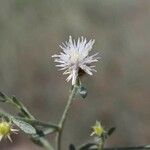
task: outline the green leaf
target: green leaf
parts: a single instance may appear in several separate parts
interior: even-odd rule
[[[12,96],[12,101],[19,106],[21,106],[21,102],[14,96]]]
[[[69,150],[76,150],[75,146],[72,144],[69,145]]]
[[[58,131],[61,129],[56,125],[51,123],[47,123],[36,120],[26,119],[25,118],[26,122],[27,122],[36,128],[40,130],[40,129],[45,133],[43,134],[48,134],[54,132],[54,131]]]
[[[36,136],[32,136],[31,139],[33,143],[41,147],[43,146],[43,145],[40,140],[40,137]]]
[[[87,94],[87,90],[84,86],[80,86],[79,89],[79,94],[80,94],[82,98],[86,98]]]
[[[52,127],[47,128],[43,127],[43,130],[42,130],[45,136],[46,135],[47,135],[54,132],[59,131],[55,128],[50,128]]]
[[[85,144],[81,146],[80,146],[79,150],[97,150],[97,145],[94,143],[89,143]]]
[[[27,134],[36,134],[36,130],[33,126],[28,123],[24,121],[13,118],[12,119],[13,123],[16,125],[23,131]]]
[[[5,100],[5,96],[1,91],[0,93],[0,101],[4,102]]]
[[[26,118],[16,117],[14,117],[14,118],[27,123],[34,127],[36,130],[36,134],[40,135],[44,134],[45,135],[55,132],[59,131],[60,129],[57,124],[56,126],[55,124],[42,122],[34,119],[34,120]]]
[[[6,101],[7,97],[4,93],[0,92],[0,102],[6,102],[7,100]]]
[[[32,138],[31,138],[34,143],[42,147],[43,147],[48,150],[54,150],[54,148],[52,146],[44,137],[32,136]]]
[[[110,136],[114,133],[114,132],[116,129],[117,128],[113,127],[109,129],[107,133],[109,137]]]

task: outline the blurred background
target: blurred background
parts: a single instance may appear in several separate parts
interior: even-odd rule
[[[90,137],[91,127],[97,120],[101,121],[103,125],[106,129],[114,126],[118,129],[107,142],[105,146],[127,146],[147,144],[150,143],[150,87],[150,68],[150,28],[150,1],[146,0],[41,0],[0,0],[0,91],[4,92],[9,95],[16,95],[29,109],[37,118],[46,121],[50,121],[57,123],[60,118],[68,96],[68,92],[71,83],[65,83],[66,77],[62,75],[62,72],[57,71],[51,55],[60,52],[59,44],[67,40],[70,34],[75,38],[82,36],[96,40],[93,52],[100,52],[102,57],[101,61],[96,64],[98,72],[92,76],[87,76],[82,80],[88,91],[88,97],[84,100],[79,97],[75,101],[71,112],[67,121],[63,138],[63,149],[66,150],[69,144],[72,143],[79,145],[85,142],[92,141],[92,137]],[[7,140],[3,140],[0,144],[0,150],[43,150],[31,142],[26,135],[20,133],[19,135],[12,136],[13,144]],[[12,112],[10,107],[0,103],[2,108]],[[53,142],[54,134],[48,139]]]

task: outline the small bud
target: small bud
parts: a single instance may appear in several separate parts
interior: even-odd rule
[[[17,129],[13,129],[12,126],[13,125],[9,122],[3,121],[0,123],[0,142],[4,136],[4,138],[7,137],[12,143],[12,140],[10,136],[11,133],[13,133],[17,134],[18,129],[17,131]]]
[[[86,98],[87,94],[87,89],[85,87],[81,86],[80,86],[79,90],[79,94],[80,94],[82,98]]]
[[[93,131],[91,134],[91,136],[95,135],[99,137],[100,137],[106,132],[99,121],[96,121],[95,125],[92,127]]]

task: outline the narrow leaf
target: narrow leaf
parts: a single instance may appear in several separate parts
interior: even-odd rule
[[[24,117],[25,117],[29,118],[34,119],[34,118],[30,112],[28,110],[21,102],[22,101],[20,101],[14,96],[12,97],[12,101],[20,110],[20,114]]]
[[[76,150],[75,146],[72,144],[69,145],[69,150]]]
[[[47,123],[36,120],[29,119],[25,118],[15,117],[15,119],[17,119],[21,121],[23,121],[29,124],[35,128],[37,128],[35,129],[44,132],[42,134],[46,135],[51,133],[59,131],[61,129],[58,127],[59,126],[51,123]]]
[[[88,143],[86,144],[85,144],[81,146],[80,146],[79,150],[94,150],[95,149],[96,150],[97,149],[97,145],[94,143]]]
[[[27,134],[36,134],[36,130],[33,126],[28,123],[24,121],[13,118],[12,119],[13,123],[16,125],[23,131]]]
[[[111,136],[114,132],[116,129],[117,128],[113,127],[109,129],[107,134],[109,135],[107,136]]]
[[[54,148],[52,146],[45,138],[41,137],[32,136],[32,141],[36,144],[42,147],[43,147],[48,150],[54,150]]]
[[[6,95],[1,92],[0,93],[0,102],[5,102],[6,100]]]

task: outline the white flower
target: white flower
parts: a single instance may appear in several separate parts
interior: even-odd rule
[[[95,40],[93,40],[87,41],[86,38],[81,37],[81,38],[79,37],[77,41],[73,40],[71,36],[69,36],[69,41],[64,43],[61,43],[63,44],[58,46],[64,51],[59,53],[61,54],[57,55],[53,55],[52,57],[55,57],[55,62],[57,62],[60,64],[55,66],[62,68],[59,70],[67,70],[62,74],[69,74],[68,78],[65,80],[70,81],[72,78],[72,85],[74,85],[79,74],[80,69],[81,70],[90,75],[93,75],[93,73],[91,72],[95,71],[95,72],[97,71],[93,68],[96,66],[91,65],[91,63],[96,62],[97,62],[99,57],[97,57],[97,53],[93,55],[89,56],[89,53],[92,49],[93,43],[94,45]]]

